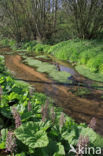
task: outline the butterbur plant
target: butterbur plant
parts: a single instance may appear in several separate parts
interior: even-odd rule
[[[16,139],[13,132],[12,131],[8,131],[8,133],[6,141],[6,152],[14,153],[13,152],[15,151],[16,145]]]
[[[60,123],[60,128],[62,128],[65,122],[65,120],[64,113],[62,111],[60,118],[59,125]]]
[[[97,118],[93,117],[90,122],[88,126],[88,127],[93,129],[94,130],[95,130],[96,124],[96,119]]]
[[[15,127],[18,128],[22,123],[21,124],[21,120],[20,116],[15,107],[13,107],[12,110],[13,117],[15,121]]]
[[[77,152],[76,156],[83,156],[83,153],[85,149],[85,146],[86,148],[89,143],[89,137],[88,136],[84,136],[80,135],[77,145]]]

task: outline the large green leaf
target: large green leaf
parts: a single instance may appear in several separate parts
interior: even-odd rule
[[[46,147],[47,146],[49,142],[46,132],[42,129],[40,131],[39,123],[29,122],[27,123],[26,123],[22,125],[17,129],[15,130],[15,134],[18,139],[26,145],[30,146],[28,147],[35,149],[33,148],[37,148]]]
[[[65,154],[64,146],[59,142],[58,144],[57,142],[58,150],[57,152],[52,155],[55,156],[64,156]]]
[[[5,149],[6,143],[6,139],[8,131],[7,129],[3,129],[2,128],[1,133],[0,145],[0,149]]]
[[[69,131],[64,131],[66,132],[62,133],[62,137],[63,139],[68,141],[69,144],[76,145],[77,144],[77,140],[78,138],[76,133],[76,129],[74,128],[72,128],[72,131],[68,132]]]

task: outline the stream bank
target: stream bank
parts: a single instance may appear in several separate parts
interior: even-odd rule
[[[22,60],[20,56],[18,55],[5,55],[5,59],[7,68],[14,73],[16,78],[19,79],[25,80],[29,82],[30,82],[30,84],[36,88],[36,91],[45,93],[47,95],[53,98],[56,105],[61,107],[63,108],[65,113],[66,113],[70,116],[75,119],[75,121],[79,123],[81,122],[85,122],[88,124],[93,116],[94,117],[97,119],[96,131],[102,135],[103,135],[103,124],[102,126],[103,120],[103,101],[101,100],[99,101],[94,97],[94,99],[90,99],[82,98],[78,97],[71,93],[70,88],[71,90],[71,86],[69,89],[69,87],[57,84],[54,84],[52,80],[48,78],[46,74],[37,72],[36,70],[22,63]],[[94,96],[95,96],[99,96],[95,94]]]

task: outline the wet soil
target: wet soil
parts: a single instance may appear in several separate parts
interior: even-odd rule
[[[15,73],[15,77],[19,79],[23,79],[29,82],[30,82],[30,84],[36,88],[36,91],[45,93],[47,95],[53,98],[55,103],[57,106],[61,106],[64,110],[64,112],[68,114],[70,116],[75,119],[75,121],[79,123],[81,122],[85,122],[88,124],[93,116],[94,117],[97,119],[96,131],[100,134],[103,135],[103,101],[99,100],[100,99],[96,100],[96,97],[100,93],[95,92],[94,96],[95,98],[93,99],[89,99],[83,98],[78,97],[71,93],[71,87],[63,86],[58,84],[54,84],[54,82],[50,79],[48,78],[46,74],[40,73],[38,72],[34,69],[22,63],[21,57],[18,55],[7,55],[5,56],[6,64],[7,68]]]

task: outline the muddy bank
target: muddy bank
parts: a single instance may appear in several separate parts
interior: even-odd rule
[[[53,84],[53,81],[48,78],[45,74],[40,73],[36,71],[32,68],[22,63],[21,58],[20,56],[16,55],[11,56],[6,55],[5,57],[6,61],[6,66],[7,66],[9,70],[13,71],[15,73],[15,77],[19,79],[23,79],[28,81],[31,80],[30,84],[35,87],[38,92],[42,92],[49,96],[51,96],[54,100],[56,105],[63,107],[65,113],[66,113],[73,118],[78,122],[84,122],[89,123],[92,117],[95,117],[97,120],[96,131],[102,135],[103,135],[103,103],[102,101],[90,100],[82,98],[80,98],[74,95],[69,91],[70,89],[69,87],[57,85],[58,84]]]

